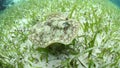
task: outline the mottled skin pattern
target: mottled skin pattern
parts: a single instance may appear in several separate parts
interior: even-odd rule
[[[79,28],[79,23],[72,19],[68,19],[65,17],[63,16],[65,15],[57,15],[49,17],[46,21],[42,22],[39,22],[32,27],[31,30],[31,34],[29,35],[29,39],[31,40],[33,44],[39,46],[37,47],[45,48],[50,45],[54,43],[61,43],[67,45],[65,44],[70,44],[72,41],[77,35]]]

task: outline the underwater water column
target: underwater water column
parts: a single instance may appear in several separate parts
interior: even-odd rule
[[[120,8],[120,0],[110,0],[110,1]]]
[[[4,6],[4,2],[7,0],[0,0],[0,10],[3,10],[7,7]]]
[[[13,4],[14,4],[13,0],[0,0],[0,11],[1,11],[5,9],[9,6]]]

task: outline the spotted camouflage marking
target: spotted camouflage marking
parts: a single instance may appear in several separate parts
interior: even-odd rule
[[[36,46],[44,48],[46,47],[53,43],[57,43],[68,44],[72,42],[72,41],[77,35],[79,28],[79,24],[76,20],[72,19],[66,19],[66,17],[65,17],[61,15],[59,16],[52,17],[43,22],[39,22],[32,27],[31,30],[31,34],[29,35],[29,39],[31,40],[33,44],[38,45]]]

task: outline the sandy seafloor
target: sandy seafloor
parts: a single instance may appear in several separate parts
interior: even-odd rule
[[[19,59],[21,65],[22,61],[24,61],[22,62],[27,64],[22,67],[27,68],[32,68],[36,67],[34,68],[39,68],[39,64],[41,68],[52,68],[56,67],[57,68],[57,67],[58,65],[58,67],[58,68],[63,68],[61,67],[59,67],[59,66],[59,65],[56,64],[60,64],[62,60],[65,60],[65,58],[69,57],[64,54],[60,54],[59,57],[54,56],[50,54],[49,56],[48,54],[49,58],[45,61],[41,62],[37,62],[41,60],[37,60],[40,59],[40,55],[35,55],[33,54],[34,55],[29,54],[27,55],[26,53],[24,54],[20,57],[25,56],[27,56],[23,58],[25,59],[21,60]],[[7,5],[5,2],[3,2],[4,3],[6,4],[3,4],[2,5],[2,1],[2,0],[0,2],[1,2],[0,5],[1,3],[0,8],[0,13],[3,14],[4,14],[4,12],[7,8],[11,8],[11,7],[15,5],[13,4],[15,4],[23,3],[19,1],[21,0],[13,0],[13,2],[12,4],[10,0],[10,5],[8,0],[7,3]],[[115,6],[116,4],[116,8],[117,6],[119,10],[120,8],[120,0],[110,0],[110,2],[112,2]],[[9,62],[10,64],[10,61],[12,65],[12,61],[14,61],[13,65],[16,65],[15,68],[20,68],[19,65],[20,64],[16,62],[17,58],[13,59],[12,58]],[[29,47],[32,45],[30,41],[28,39],[25,44],[24,43],[20,45],[26,45],[25,46],[25,47]],[[86,64],[85,65],[83,64],[82,63],[87,62],[82,59],[81,60],[81,61],[83,60],[83,62],[81,62],[81,64],[82,65],[77,67],[82,68],[88,68]],[[0,68],[3,67],[7,67],[7,65],[2,65],[1,63],[2,63],[6,64],[8,61],[9,60],[5,59],[6,62],[5,63],[0,59],[0,66],[1,64]],[[36,58],[32,58],[35,60],[32,60],[28,61],[27,59],[29,58],[30,59],[29,55],[30,56],[34,57]],[[28,20],[23,18],[21,21],[24,22],[28,22]],[[97,65],[96,68],[99,67],[97,68],[101,67],[95,63],[92,64],[96,64]],[[74,56],[70,55],[69,54],[70,58],[74,58],[72,57]],[[29,62],[32,66],[33,64],[33,66],[34,67],[30,67]],[[78,57],[80,58],[86,56],[85,54],[84,56]],[[46,63],[46,61],[50,60],[49,61],[51,62]],[[33,63],[31,63],[31,61],[36,61]],[[72,63],[77,63],[75,61],[77,60],[75,59],[76,60]],[[46,53],[44,56],[43,54],[43,59],[45,55],[46,57]],[[107,61],[107,58],[106,57],[102,57],[105,58]],[[3,22],[0,22],[0,26],[1,24]],[[0,58],[1,58],[1,52],[0,54]],[[57,58],[61,58],[57,60],[56,61]],[[120,66],[120,62],[119,65],[117,66]],[[0,34],[1,36],[3,35],[1,34]],[[26,46],[28,45],[30,45],[30,46]],[[99,51],[100,50],[96,51],[99,52]],[[18,57],[17,54],[16,57]],[[100,60],[99,58],[98,62]],[[83,20],[84,22],[84,17]],[[2,57],[4,58],[3,55]],[[9,57],[4,57],[7,58]],[[103,62],[105,61],[100,61]],[[66,65],[68,64],[63,64]],[[5,5],[5,7],[3,6]],[[24,25],[23,23],[22,25]],[[32,53],[34,53],[33,51]],[[35,53],[37,54],[37,52]],[[95,61],[97,61],[96,59]],[[92,61],[90,62],[92,63]],[[9,67],[9,64],[8,65]]]

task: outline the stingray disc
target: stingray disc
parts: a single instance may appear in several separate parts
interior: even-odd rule
[[[31,34],[29,35],[29,39],[31,40],[33,44],[38,46],[39,47],[45,48],[50,45],[54,43],[61,43],[67,45],[65,44],[70,44],[72,40],[76,37],[79,29],[79,23],[77,22],[73,19],[66,19],[63,15],[63,18],[61,14],[59,18],[59,16],[53,17],[49,19],[47,19],[47,20],[43,22],[39,22],[32,27],[31,30]]]

